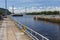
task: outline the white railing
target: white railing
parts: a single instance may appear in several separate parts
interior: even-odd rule
[[[19,23],[11,17],[10,17],[12,20],[16,22],[19,28],[25,29],[25,33],[29,35],[27,36],[29,36],[34,40],[50,40],[37,32],[28,27],[23,24]]]

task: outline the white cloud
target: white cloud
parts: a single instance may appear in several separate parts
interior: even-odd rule
[[[12,9],[14,7],[9,7],[9,9]],[[15,6],[14,9],[17,9]]]
[[[24,13],[25,11],[28,12],[35,12],[46,11],[56,11],[54,10],[59,11],[60,11],[60,7],[38,7],[40,8],[36,7],[33,7],[25,9],[24,7],[20,7],[18,8],[14,7],[14,12],[17,13]],[[12,7],[9,7],[9,11],[13,12],[12,11]]]

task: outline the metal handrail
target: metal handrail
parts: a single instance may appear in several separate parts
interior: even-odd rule
[[[37,32],[28,27],[21,23],[18,23],[17,21],[10,17],[11,19],[17,23],[19,28],[22,27],[22,28],[26,28],[25,33],[26,33],[34,40],[41,40],[36,37],[36,36],[31,33],[32,32],[39,36],[42,38],[40,39],[42,40],[50,40]],[[30,30],[31,32],[29,32]],[[29,30],[29,31],[28,32],[28,30]]]
[[[50,40],[37,32],[26,26],[22,24],[22,25],[32,32],[33,32],[38,35],[42,37],[43,39]]]

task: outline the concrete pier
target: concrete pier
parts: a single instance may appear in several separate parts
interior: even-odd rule
[[[42,20],[51,22],[60,23],[60,16],[58,15],[47,15],[41,16],[43,15],[39,16],[34,16],[34,19],[37,20]]]
[[[0,22],[1,23],[0,27],[0,40],[32,40],[30,37],[20,30],[17,26],[16,24],[15,26],[15,24],[12,20],[8,18],[3,18],[5,19],[1,22],[3,23]]]

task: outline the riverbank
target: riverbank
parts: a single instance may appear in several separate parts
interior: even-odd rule
[[[58,15],[43,15],[45,16],[39,15],[41,16],[34,16],[34,19],[37,20],[50,21],[48,22],[60,23],[60,16]]]

